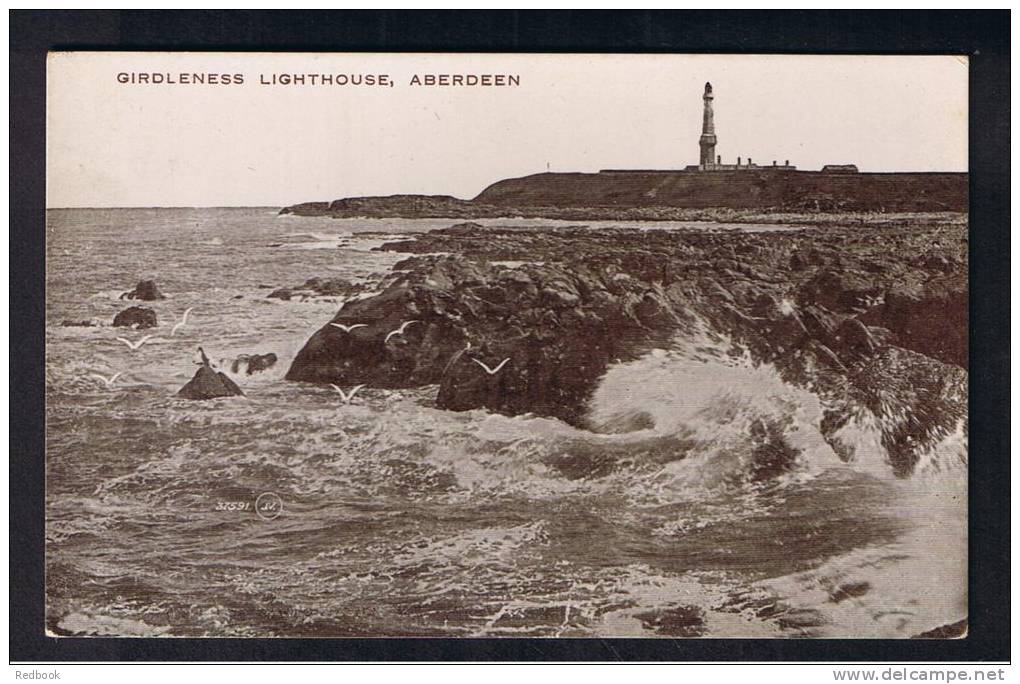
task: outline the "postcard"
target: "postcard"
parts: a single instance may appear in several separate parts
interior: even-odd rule
[[[53,636],[238,637],[958,638],[967,634],[968,312],[968,62],[959,56],[87,52],[50,53],[47,88],[46,369],[46,633]]]

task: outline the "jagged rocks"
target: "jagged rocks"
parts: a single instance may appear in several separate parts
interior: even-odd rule
[[[308,279],[301,285],[277,288],[266,297],[288,301],[294,298],[305,299],[310,297],[329,296],[347,296],[358,293],[364,289],[363,285],[353,283],[346,279],[337,277],[326,278],[322,277],[313,277]]]
[[[152,328],[157,326],[157,316],[155,311],[151,308],[138,306],[132,306],[122,311],[116,315],[113,321],[113,327],[131,327],[137,329],[145,329]]]
[[[346,279],[337,277],[328,278],[318,277],[308,278],[302,286],[296,289],[300,291],[310,291],[320,296],[338,296],[351,294],[361,289]]]
[[[865,357],[873,355],[881,346],[866,326],[857,319],[849,318],[844,321],[835,332],[834,338],[838,345],[838,350],[843,353],[855,357]]]
[[[120,294],[120,299],[151,301],[166,299],[164,295],[160,293],[154,280],[144,280],[139,282],[133,290]]]
[[[932,279],[923,285],[897,285],[886,292],[883,306],[871,313],[866,319],[890,330],[895,334],[899,345],[966,369],[968,365],[968,318],[969,308],[967,283],[965,273],[956,277]]]
[[[931,226],[906,225],[869,232],[860,226],[765,233],[721,233],[698,230],[643,231],[579,226],[531,228],[459,225],[422,234],[413,241],[389,243],[384,249],[413,255],[397,264],[388,285],[380,294],[349,302],[304,344],[287,373],[287,380],[391,388],[437,385],[436,406],[450,410],[486,409],[512,415],[534,413],[586,427],[587,402],[611,362],[624,362],[698,334],[732,346],[732,353],[773,364],[787,381],[836,397],[854,393],[864,404],[881,406],[882,384],[856,380],[887,356],[905,368],[937,368],[951,351],[933,346],[932,357],[895,356],[896,344],[922,352],[919,329],[937,304],[958,296],[955,282],[961,282],[965,302],[965,275],[958,269],[947,276],[942,271],[965,263],[965,245],[950,235],[966,226],[940,226],[946,259],[917,260],[910,246],[930,243]],[[895,404],[909,413],[922,400],[910,395]],[[966,337],[966,319],[949,317],[954,333]],[[904,311],[918,327],[891,319]],[[798,255],[800,271],[788,269],[792,255]],[[388,334],[413,319],[403,334]],[[924,283],[919,291],[896,291]]]
[[[190,381],[178,391],[177,395],[184,398],[195,400],[202,400],[233,396],[243,396],[243,392],[228,376],[221,372],[217,372],[207,365],[202,365]]]
[[[288,301],[292,298],[293,294],[289,288],[279,288],[267,295],[267,298],[274,299],[279,299],[284,301]]]
[[[277,363],[278,359],[276,353],[269,353],[265,354],[255,354],[253,355],[243,354],[239,356],[231,362],[231,372],[235,374],[242,372],[248,375],[255,373],[264,371],[272,367]]]
[[[296,357],[286,377],[291,380],[397,388],[439,383],[437,406],[456,410],[483,407],[506,413],[536,412],[579,423],[585,399],[611,358],[630,357],[676,322],[662,293],[640,291],[648,287],[635,279],[611,293],[604,282],[588,274],[567,273],[563,269],[537,265],[514,269],[450,258],[434,258],[420,262],[416,270],[375,297],[347,303],[331,323],[316,332]],[[402,334],[387,339],[387,335],[406,321],[417,320]],[[508,363],[490,374],[481,364],[494,369],[506,358]]]
[[[941,626],[918,634],[911,637],[913,639],[960,639],[966,637],[969,629],[968,620],[966,618],[959,621]]]
[[[784,434],[785,426],[761,419],[756,419],[750,424],[749,435],[752,446],[750,469],[750,476],[753,481],[769,480],[792,469],[801,451],[790,445]]]
[[[867,307],[869,303],[881,293],[881,288],[874,277],[862,273],[845,270],[823,270],[802,285],[800,299],[836,312],[850,313]]]

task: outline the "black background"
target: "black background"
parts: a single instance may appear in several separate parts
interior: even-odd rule
[[[10,267],[11,428],[10,447],[10,657],[12,661],[301,660],[713,660],[1004,661],[1009,659],[1009,102],[1009,11],[611,11],[216,11],[10,11]],[[970,632],[965,640],[924,640],[420,639],[185,639],[49,638],[44,635],[44,435],[45,57],[50,49],[157,50],[639,52],[695,52],[882,54],[964,54],[970,57],[970,469]]]

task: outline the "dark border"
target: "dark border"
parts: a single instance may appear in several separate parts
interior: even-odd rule
[[[10,526],[10,656],[13,661],[246,661],[606,660],[843,661],[1005,661],[1009,659],[1009,123],[1009,11],[625,11],[414,11],[38,11],[10,11],[11,103],[10,152],[11,373]],[[970,56],[971,356],[970,632],[967,639],[943,641],[822,640],[678,640],[424,639],[316,640],[294,639],[53,639],[43,635],[43,451],[44,321],[45,55],[51,49],[155,50],[642,52],[693,52],[891,54],[963,53]]]

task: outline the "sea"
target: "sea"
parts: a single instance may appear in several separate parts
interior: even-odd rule
[[[784,382],[772,367],[711,349],[712,341],[681,339],[642,358],[610,367],[591,400],[590,416],[603,425],[641,413],[652,420],[639,430],[612,434],[589,432],[549,418],[438,410],[435,386],[401,391],[364,388],[348,404],[331,388],[283,380],[296,351],[344,302],[332,297],[272,299],[271,290],[325,275],[366,283],[366,297],[404,255],[372,249],[457,220],[347,219],[279,215],[276,208],[194,209],[62,209],[47,213],[46,370],[46,626],[49,634],[187,637],[660,637],[905,638],[967,618],[967,439],[960,430],[924,454],[913,476],[896,478],[865,407],[840,438],[854,441],[862,457],[844,463],[819,432],[823,399]],[[785,426],[784,437],[799,453],[793,471],[761,482],[751,474],[752,424],[763,419]],[[195,372],[198,347],[244,391],[244,396],[194,402],[174,396]],[[155,309],[159,327],[144,331],[110,327],[115,314],[134,303]],[[231,372],[231,361],[242,354],[277,354],[279,363],[262,373]],[[789,226],[654,223],[630,225],[646,229],[765,230]],[[151,277],[167,298],[152,302],[125,302],[118,296]],[[501,218],[480,224],[549,225],[563,222]],[[134,351],[118,337],[133,342],[153,336]],[[62,322],[97,322],[91,327],[62,326]]]

